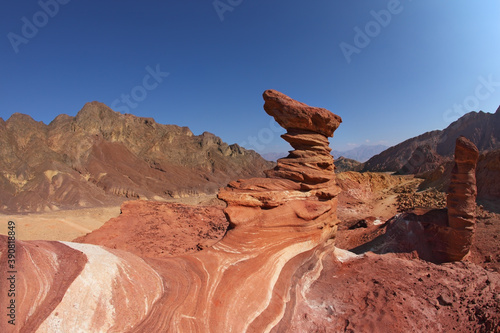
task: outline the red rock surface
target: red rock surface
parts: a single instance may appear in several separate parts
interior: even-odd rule
[[[441,332],[499,332],[500,318],[498,311],[500,307],[500,275],[486,270],[469,262],[460,262],[437,265],[416,259],[409,260],[394,254],[377,255],[370,252],[350,259],[328,252],[309,274],[319,276],[313,281],[298,281],[297,293],[301,295],[291,311],[287,312],[275,332],[368,332],[372,333]]]
[[[163,281],[156,271],[142,259],[130,253],[112,250],[93,245],[63,242],[31,241],[16,241],[15,303],[16,307],[15,326],[10,325],[3,317],[0,323],[0,332],[90,332],[105,331],[124,332],[130,330],[137,322],[143,320],[165,291]],[[0,236],[1,259],[0,268],[1,272],[11,271],[7,267],[7,237]],[[7,303],[12,299],[7,297],[7,284],[2,281],[0,302],[3,309],[7,309]]]
[[[201,251],[169,257],[142,258],[129,252],[107,248],[101,245],[58,242],[17,242],[19,279],[18,329],[41,332],[93,332],[104,331],[127,332],[360,332],[494,331],[499,324],[499,275],[470,264],[435,265],[417,259],[409,261],[390,255],[377,255],[363,252],[359,255],[333,247],[338,221],[336,212],[339,189],[333,170],[333,159],[321,159],[329,148],[325,142],[327,128],[321,133],[286,127],[295,151],[264,178],[235,181],[219,192],[219,197],[228,203],[225,213],[230,226],[222,239],[210,247]],[[325,119],[325,112],[311,109],[273,92],[273,107],[278,109],[277,118],[288,125],[287,115],[309,113],[310,118],[316,118],[316,111]],[[152,221],[152,216],[131,211],[125,205],[124,216],[117,225],[125,233],[127,224],[135,218]],[[6,237],[0,235],[0,269],[4,272],[6,263]],[[179,223],[173,206],[163,212]],[[147,237],[162,237],[160,233],[150,233],[138,238],[143,243]],[[136,221],[130,233],[136,233],[141,221]],[[0,330],[7,330],[6,321],[0,321]],[[0,307],[5,308],[6,298],[2,297]],[[1,285],[1,294],[6,295],[5,284]]]
[[[477,189],[476,184],[476,166],[479,155],[477,147],[470,141],[463,136],[456,139],[455,160],[455,164],[451,176],[447,199],[448,221],[449,232],[447,234],[447,241],[448,247],[446,251],[450,261],[456,260],[460,260],[468,254],[472,245],[475,226],[476,204]]]
[[[175,203],[170,203],[143,201],[128,201],[121,206],[121,214],[105,223],[102,227],[84,236],[73,240],[77,242],[100,245],[110,248],[128,251],[142,257],[158,258],[199,251],[217,243],[225,234],[228,224],[221,206],[192,206]]]

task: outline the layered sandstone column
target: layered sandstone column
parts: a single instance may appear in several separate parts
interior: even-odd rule
[[[469,253],[472,242],[475,227],[476,209],[476,198],[477,192],[475,170],[476,172],[476,164],[479,156],[479,152],[476,146],[469,140],[462,136],[456,140],[455,157],[455,164],[452,173],[447,197],[448,219],[448,226],[452,229],[449,235],[447,253],[450,261],[461,260]]]
[[[276,167],[266,172],[267,178],[256,178],[232,182],[224,189],[219,192],[219,198],[229,203],[226,211],[231,223],[238,224],[239,217],[234,212],[237,207],[259,207],[267,209],[285,205],[293,206],[299,218],[308,221],[314,220],[311,224],[317,224],[317,228],[327,228],[330,238],[334,236],[336,230],[337,218],[336,214],[337,198],[340,188],[336,185],[333,158],[330,153],[328,137],[331,137],[342,121],[340,117],[325,109],[316,107],[312,107],[297,101],[275,90],[268,90],[263,93],[265,111],[275,119],[279,125],[286,129],[287,133],[281,136],[295,149],[285,158],[279,159]],[[285,226],[287,221],[282,221]]]
[[[287,133],[281,136],[296,150],[291,151],[288,157],[279,159],[277,167],[273,170],[267,172],[268,177],[274,178],[278,177],[292,180],[301,183],[301,190],[315,190],[315,195],[319,198],[326,200],[333,198],[338,194],[338,189],[335,183],[335,177],[333,160],[327,137],[331,137],[342,121],[340,117],[323,108],[311,107],[303,103],[294,100],[285,95],[274,90],[267,90],[263,96],[265,101],[264,110],[274,118],[279,125],[286,129]]]

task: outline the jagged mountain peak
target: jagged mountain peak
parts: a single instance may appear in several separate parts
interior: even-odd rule
[[[271,168],[273,164],[266,161],[256,153],[224,142],[214,134],[208,132],[195,137],[188,127],[158,124],[154,119],[119,113],[100,102],[89,102],[74,117],[63,114],[58,116],[48,125],[36,121],[28,115],[15,114],[6,122],[7,126],[0,125],[0,164],[2,168],[0,176],[0,211],[22,212],[37,211],[48,209],[86,207],[102,204],[113,204],[124,198],[156,198],[213,193],[232,179],[239,177],[250,177],[262,175],[264,170]]]
[[[30,116],[26,114],[16,112],[12,114],[6,122],[7,126],[15,126],[22,123],[24,125],[34,126],[38,126],[45,125],[41,121],[39,122],[35,120]]]

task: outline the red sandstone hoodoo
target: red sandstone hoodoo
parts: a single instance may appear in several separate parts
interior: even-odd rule
[[[469,253],[472,247],[475,228],[476,202],[477,189],[475,175],[479,152],[475,145],[469,140],[462,136],[456,139],[455,162],[451,177],[447,199],[447,209],[419,209],[398,215],[390,221],[386,234],[375,240],[362,246],[363,249],[369,248],[373,251],[380,253],[395,252],[409,252],[416,251],[421,259],[437,263],[450,262],[463,260]]]
[[[448,225],[452,230],[448,235],[447,243],[448,245],[447,252],[449,261],[462,260],[469,252],[472,244],[475,227],[477,186],[476,185],[476,166],[479,155],[477,147],[469,140],[462,136],[456,140],[455,157],[455,165],[452,172],[447,198],[448,218]]]

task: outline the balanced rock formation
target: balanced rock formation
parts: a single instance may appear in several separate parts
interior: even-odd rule
[[[268,178],[255,178],[233,182],[219,192],[219,198],[227,202],[225,213],[229,221],[229,227],[224,237],[207,250],[170,257],[142,258],[129,252],[106,248],[100,245],[54,242],[16,242],[18,256],[15,269],[23,273],[16,276],[18,288],[16,298],[18,328],[41,332],[111,331],[120,332],[254,332],[286,331],[298,305],[308,307],[304,294],[319,277],[323,266],[323,258],[329,258],[340,252],[334,248],[333,240],[338,222],[336,214],[338,187],[335,182],[333,159],[329,154],[328,139],[340,124],[341,118],[324,109],[309,107],[275,91],[264,92],[265,108],[289,132],[283,136],[295,149],[288,157],[280,160],[276,168],[268,173]],[[7,271],[7,237],[0,237],[0,271]],[[2,296],[0,307],[6,308],[8,300]],[[0,321],[0,331],[6,329],[7,322]],[[2,284],[1,295],[7,295],[6,286]]]
[[[295,148],[286,158],[279,159],[277,165],[274,169],[266,171],[267,179],[255,178],[233,182],[229,184],[228,188],[219,192],[219,198],[227,202],[244,206],[277,207],[287,201],[310,198],[319,202],[318,205],[325,205],[331,200],[335,212],[336,203],[335,198],[341,190],[335,183],[333,158],[330,154],[328,139],[338,127],[341,122],[341,118],[326,109],[308,106],[274,90],[266,90],[263,96],[265,101],[264,109],[288,132],[281,136]]]
[[[448,241],[449,246],[447,253],[451,261],[460,260],[469,253],[472,241],[475,225],[477,188],[476,185],[476,166],[479,155],[477,147],[469,140],[462,136],[456,140],[455,157],[455,164],[452,173],[447,197],[448,219],[448,226],[454,231],[449,234],[450,238]]]

